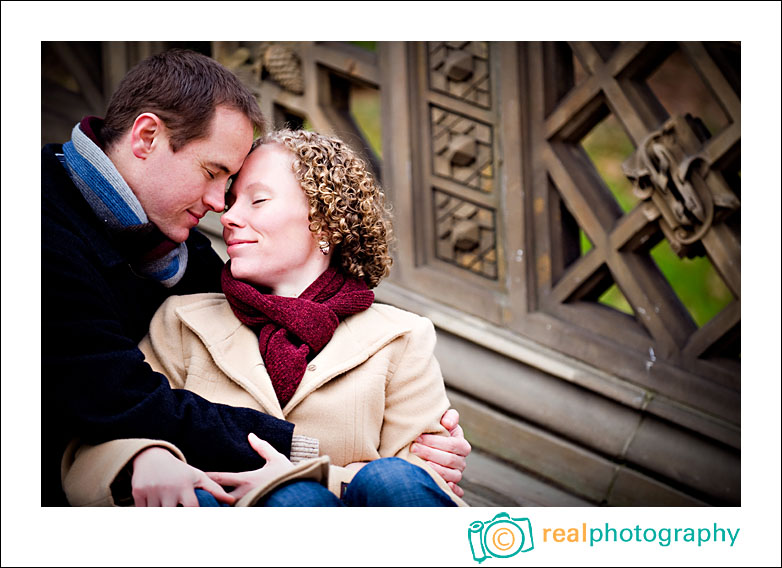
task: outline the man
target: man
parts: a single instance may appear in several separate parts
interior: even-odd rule
[[[253,96],[230,72],[205,55],[177,50],[149,58],[128,72],[110,101],[105,121],[90,116],[75,127],[69,144],[45,146],[42,153],[42,253],[43,505],[66,505],[60,481],[60,462],[68,442],[75,437],[88,445],[114,439],[147,438],[167,441],[181,449],[190,464],[204,471],[244,471],[258,468],[264,463],[246,441],[251,431],[285,455],[306,455],[312,441],[296,435],[293,424],[247,409],[214,404],[186,390],[172,390],[165,377],[152,371],[137,348],[157,307],[170,295],[220,290],[219,275],[222,263],[205,237],[193,229],[208,211],[223,211],[226,182],[240,168],[252,144],[254,130],[263,132],[264,120]],[[431,463],[456,490],[470,449],[458,425],[458,415],[452,409],[443,416],[443,423],[452,433],[452,438],[425,437],[413,450]],[[204,475],[187,480],[195,487],[211,487]],[[146,450],[128,462],[130,474],[134,459],[151,459]]]

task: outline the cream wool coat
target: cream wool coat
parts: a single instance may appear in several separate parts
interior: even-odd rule
[[[424,461],[409,452],[410,445],[420,433],[448,434],[439,421],[450,406],[438,363],[433,354],[436,333],[429,319],[380,303],[341,322],[327,346],[311,361],[295,394],[285,407],[281,408],[258,348],[258,336],[235,317],[222,293],[170,297],[157,312],[140,347],[151,367],[167,376],[173,388],[185,388],[217,403],[253,408],[296,424],[294,433],[319,439],[321,460],[306,460],[288,477],[306,476],[326,481],[330,490],[339,496],[342,482],[349,482],[355,473],[343,466],[394,455],[424,468],[445,492],[459,505],[466,505]],[[95,446],[84,446],[63,460],[63,484],[72,505],[113,505],[110,486],[114,479],[140,450],[157,445],[169,448],[179,459],[187,459],[175,447],[159,440],[118,440]]]

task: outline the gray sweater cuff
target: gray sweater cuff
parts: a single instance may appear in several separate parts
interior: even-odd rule
[[[295,464],[304,460],[318,457],[319,453],[319,443],[318,439],[300,435],[292,435],[291,452],[290,459],[291,463]]]

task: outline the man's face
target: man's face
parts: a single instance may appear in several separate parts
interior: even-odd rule
[[[253,128],[250,120],[239,111],[223,107],[218,107],[213,118],[209,136],[189,143],[175,153],[171,150],[168,133],[162,132],[154,143],[159,146],[150,154],[144,169],[142,179],[134,181],[133,189],[149,219],[161,232],[174,241],[183,242],[188,238],[189,232],[209,210],[222,212],[224,208],[224,194],[228,178],[239,170],[252,145]]]

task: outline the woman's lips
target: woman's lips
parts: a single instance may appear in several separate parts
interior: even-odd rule
[[[252,244],[256,241],[236,240],[226,240],[227,250],[229,256],[231,253],[236,251],[244,245]]]

